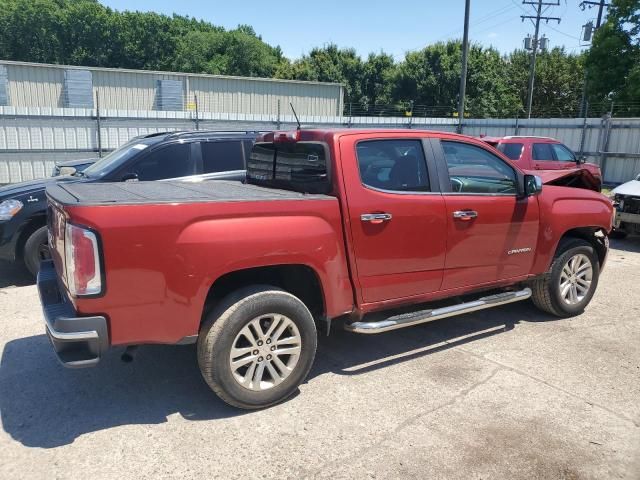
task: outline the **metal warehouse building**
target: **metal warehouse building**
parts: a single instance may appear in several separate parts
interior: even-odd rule
[[[101,109],[151,111],[175,111],[194,110],[196,101],[199,111],[238,114],[277,115],[278,108],[285,110],[291,101],[300,115],[341,116],[343,105],[343,85],[326,83],[153,71],[53,65],[0,60],[0,106],[52,108],[94,108],[98,97]]]

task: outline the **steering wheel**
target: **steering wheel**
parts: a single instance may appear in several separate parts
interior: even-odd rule
[[[463,181],[456,177],[450,177],[451,185],[453,192],[457,193],[462,192],[464,184]]]

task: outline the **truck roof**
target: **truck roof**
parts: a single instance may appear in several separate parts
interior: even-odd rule
[[[477,138],[450,132],[432,130],[414,129],[382,128],[343,128],[321,128],[317,129],[311,128],[302,128],[299,130],[300,140],[307,141],[314,140],[321,141],[331,136],[356,135],[394,134],[400,136],[406,134],[416,135],[420,134],[431,137],[437,137],[460,138],[478,140]],[[259,142],[271,142],[276,136],[288,136],[289,138],[298,133],[295,129],[286,131],[277,131],[264,133],[256,140]]]

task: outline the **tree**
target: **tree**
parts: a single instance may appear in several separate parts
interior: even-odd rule
[[[336,44],[330,44],[322,48],[314,48],[309,54],[290,64],[281,64],[276,73],[277,78],[340,83],[345,86],[345,102],[361,103],[362,97],[363,62],[353,49],[340,49]]]
[[[595,103],[604,101],[618,103],[628,115],[640,115],[640,0],[612,0],[606,22],[595,33],[592,45],[587,55],[586,66],[588,73],[588,90],[590,101]]]
[[[577,116],[580,108],[584,77],[584,59],[581,55],[570,55],[562,48],[555,48],[550,51],[539,53],[536,60],[536,73],[533,98],[532,111],[533,116],[555,116],[560,117]],[[528,91],[528,79],[530,64],[530,53],[523,50],[515,50],[506,58],[509,87],[516,100],[514,104],[522,111],[525,103]]]

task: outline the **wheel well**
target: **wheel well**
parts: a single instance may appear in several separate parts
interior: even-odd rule
[[[597,254],[600,266],[602,266],[605,260],[607,248],[604,243],[604,239],[606,235],[600,227],[581,227],[579,228],[572,229],[564,233],[558,244],[557,252],[562,251],[563,244],[572,239],[583,239],[592,245]]]
[[[299,298],[307,307],[315,318],[323,317],[325,311],[324,298],[319,278],[313,269],[305,265],[274,265],[276,266],[259,267],[230,272],[217,279],[210,288],[205,303],[203,314],[203,319],[213,306],[221,299],[232,292],[244,287],[252,285],[271,285],[282,289]]]
[[[38,229],[46,225],[46,215],[36,215],[28,219],[20,234],[18,240],[16,244],[16,258],[23,258],[24,250],[25,243],[30,236]]]

